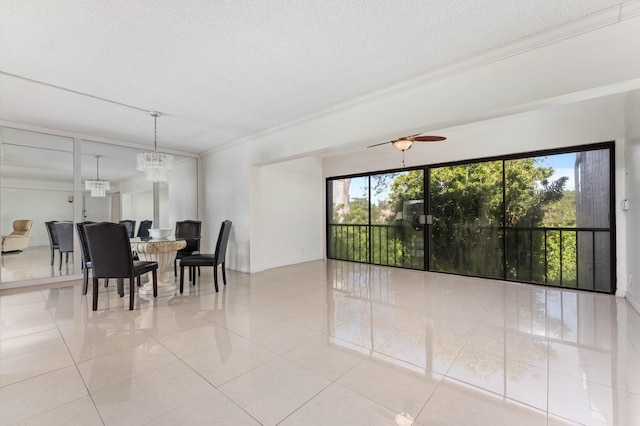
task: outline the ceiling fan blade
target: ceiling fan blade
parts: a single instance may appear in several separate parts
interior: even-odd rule
[[[369,148],[374,147],[386,144],[392,143],[394,141],[386,141],[388,142],[384,142],[368,146],[366,147]]]
[[[417,136],[413,137],[414,142],[415,141],[422,142],[432,142],[441,141],[446,139],[446,137],[440,136],[431,136],[427,135],[425,136]]]

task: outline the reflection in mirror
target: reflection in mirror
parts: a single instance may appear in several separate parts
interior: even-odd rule
[[[141,151],[133,148],[91,141],[82,140],[82,217],[84,221],[101,221],[118,222],[122,220],[135,220],[137,224],[142,220],[153,216],[153,188],[151,183],[144,180],[144,175],[136,170],[136,155]],[[99,178],[110,182],[110,188],[104,197],[94,196],[88,191],[84,189],[86,180],[95,180],[97,175],[97,168],[99,172]],[[96,156],[99,156],[99,169],[97,165]]]
[[[169,174],[168,181],[159,183],[159,224],[154,221],[154,208],[153,183],[146,180],[144,174],[136,170],[136,156],[141,150],[91,141],[82,140],[82,182],[96,177],[96,161],[95,156],[99,155],[99,169],[100,179],[110,180],[110,190],[105,197],[92,197],[88,191],[83,192],[83,219],[91,221],[107,221],[118,222],[122,220],[135,221],[134,236],[138,235],[140,224],[148,220],[153,222],[151,227],[174,228],[176,220],[197,219],[197,158],[175,155],[174,168]]]
[[[153,227],[168,228],[173,228],[172,235],[175,230],[175,225],[177,221],[191,220],[198,220],[197,203],[197,159],[188,157],[174,156],[174,169],[169,175],[168,182],[159,184],[160,198],[159,196],[160,219],[159,226]]]
[[[73,139],[60,136],[5,127],[0,127],[1,157],[0,197],[2,202],[1,221],[1,230],[3,241],[3,249],[0,275],[2,283],[74,274],[73,255],[61,262],[58,248],[54,250],[55,260],[51,258],[52,246],[46,222],[73,221]]]
[[[74,270],[72,253],[67,262],[65,254],[60,267],[60,250],[56,247],[54,251],[55,261],[51,261],[51,243],[45,222],[74,220],[74,205],[79,203],[81,207],[80,221],[110,221],[135,220],[134,236],[142,221],[154,219],[154,200],[153,183],[145,180],[144,174],[136,170],[136,155],[142,150],[124,146],[86,140],[80,141],[81,197],[73,199],[74,165],[73,138],[4,127],[0,129],[0,146],[2,150],[0,193],[2,219],[1,230],[3,236],[12,233],[15,220],[27,219],[32,224],[28,246],[2,254],[2,267],[0,275],[1,288],[11,287],[16,282],[63,276],[81,272],[79,267]],[[159,199],[155,201],[159,207],[159,225],[153,222],[152,227],[174,227],[177,220],[197,219],[197,158],[175,155],[174,169],[169,175],[169,181],[159,184]],[[104,197],[94,196],[85,187],[85,181],[98,179],[109,181],[110,187]]]

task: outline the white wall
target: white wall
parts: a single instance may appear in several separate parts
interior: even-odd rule
[[[203,220],[203,232],[202,251],[212,252],[215,248],[220,223],[227,219],[233,222],[228,244],[226,265],[229,269],[250,272],[250,260],[252,217],[258,222],[261,215],[261,197],[256,185],[252,186],[251,178],[252,174],[253,153],[249,144],[240,144],[235,149],[221,151],[217,154],[203,158],[203,190],[206,216]]]
[[[88,221],[98,222],[107,221],[112,221],[112,201],[111,196],[99,197],[93,197],[89,194],[84,194],[82,200],[85,213],[84,219]]]
[[[627,96],[625,115],[626,148],[624,161],[626,165],[625,196],[629,201],[629,210],[623,213],[627,223],[624,238],[626,245],[627,275],[619,278],[628,282],[626,297],[636,310],[640,312],[640,226],[637,226],[640,222],[640,170],[638,166],[640,162],[640,92],[636,91]]]
[[[509,115],[623,92],[640,87],[640,18],[636,17],[531,50],[497,60],[494,51],[483,66],[453,67],[449,73],[443,71],[414,85],[370,96],[367,100],[338,108],[276,131],[267,132],[208,155],[203,159],[205,207],[210,223],[218,223],[226,217],[235,221],[229,250],[234,254],[228,261],[231,268],[246,271],[261,271],[269,244],[259,225],[266,209],[261,194],[251,182],[261,177],[257,167],[284,161],[327,154],[335,151],[350,152],[355,154],[339,165],[324,161],[325,176],[339,169],[347,173],[401,166],[401,156],[397,152],[395,157],[383,148],[366,151],[365,146],[413,133],[445,130],[452,127],[485,119],[504,117],[503,125],[509,127]],[[617,138],[622,134],[618,110],[598,112],[611,120],[597,120],[599,130],[594,134],[589,123],[577,115],[574,128],[553,121],[545,127],[521,128],[518,132],[529,137],[528,142],[532,149],[551,148],[567,144],[565,134],[570,135],[571,144],[580,139],[585,143]],[[462,146],[456,145],[455,130],[442,147],[430,149],[429,153],[443,161],[459,158],[474,158],[513,151],[515,142],[506,134],[502,137],[499,126],[487,129],[485,137],[474,137],[475,143],[470,142]],[[307,217],[324,199],[324,190],[318,189],[315,202],[298,213]],[[282,253],[278,259],[272,257],[270,264],[287,264],[296,261],[291,255]],[[290,235],[280,235],[275,244],[283,245]],[[315,251],[315,241],[311,241],[305,250]],[[218,229],[209,232],[209,238],[215,238]],[[408,157],[421,149],[417,147],[407,153]]]
[[[68,197],[73,195],[72,185],[59,183],[26,181],[3,179],[0,194],[2,201],[2,236],[12,232],[12,221],[18,219],[30,219],[34,221],[31,235],[30,246],[49,246],[49,239],[44,222],[54,220],[73,220],[73,204],[68,202]],[[46,205],[46,209],[41,208]]]
[[[310,157],[256,168],[256,174],[252,180],[254,185],[259,185],[257,196],[261,198],[261,214],[258,218],[256,231],[263,236],[258,241],[265,245],[255,255],[263,258],[252,258],[252,264],[258,269],[267,269],[294,263],[299,263],[323,258],[324,212],[322,200],[318,194],[323,192],[322,165],[321,158]]]

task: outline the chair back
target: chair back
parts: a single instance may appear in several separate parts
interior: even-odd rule
[[[149,229],[150,229],[152,225],[152,221],[150,220],[142,220],[140,223],[137,234],[137,237],[144,238],[149,237]]]
[[[56,221],[46,221],[45,224],[50,242],[51,247],[57,248],[58,246],[57,234],[54,225]]]
[[[214,260],[215,266],[225,262],[227,245],[228,245],[228,241],[232,224],[232,221],[226,220],[222,223],[218,238],[214,256]]]
[[[14,220],[12,224],[13,230],[10,235],[24,236],[22,237],[29,237],[32,229],[33,221],[31,220]]]
[[[60,252],[73,252],[74,248],[74,241],[73,237],[74,233],[73,228],[73,223],[68,221],[58,221],[54,223],[54,224],[57,237],[58,241],[58,247]]]
[[[92,273],[94,278],[131,278],[133,275],[133,262],[130,241],[125,225],[105,222],[87,224],[83,226],[89,253],[92,264]]]
[[[176,222],[175,235],[176,238],[182,238],[186,240],[186,246],[178,252],[191,253],[196,252],[200,250],[201,225],[201,221],[187,220],[185,221],[180,221]]]
[[[134,237],[136,222],[135,220],[120,220],[119,223],[125,226],[128,234],[129,238],[133,238]]]
[[[83,259],[83,263],[86,264],[90,261],[90,257],[87,243],[86,238],[86,234],[84,228],[87,225],[91,224],[96,222],[89,221],[85,221],[87,222],[77,223],[76,227],[82,252]]]

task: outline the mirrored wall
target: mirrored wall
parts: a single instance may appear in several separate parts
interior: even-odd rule
[[[0,197],[1,233],[7,244],[1,256],[0,289],[49,282],[79,276],[81,269],[79,253],[62,254],[55,248],[52,262],[52,246],[46,222],[61,221],[109,221],[136,220],[136,232],[142,220],[153,220],[153,227],[173,228],[177,220],[198,219],[198,162],[196,157],[175,155],[175,164],[167,182],[155,184],[145,180],[144,174],[136,169],[136,157],[140,149],[97,141],[9,127],[0,127],[1,158],[0,171]],[[109,180],[110,186],[104,197],[91,195],[85,188],[85,180]],[[79,250],[74,232],[75,251]],[[31,225],[28,231],[23,227]]]

